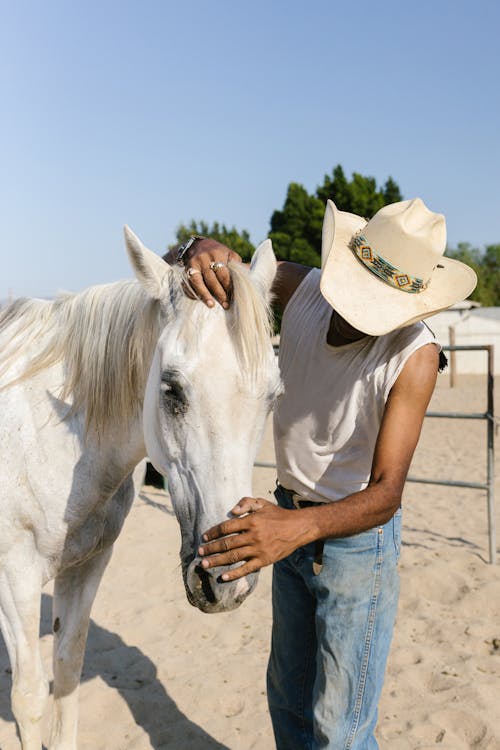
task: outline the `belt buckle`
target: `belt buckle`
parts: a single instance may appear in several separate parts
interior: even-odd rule
[[[304,500],[304,498],[298,493],[293,492],[291,497],[293,505],[295,509],[301,509],[300,502]]]

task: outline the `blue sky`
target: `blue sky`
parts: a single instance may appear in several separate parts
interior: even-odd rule
[[[13,295],[45,296],[131,276],[122,239],[122,225],[127,222],[149,247],[161,253],[174,238],[177,225],[192,218],[218,221],[249,230],[254,243],[266,238],[272,211],[282,206],[289,181],[298,181],[312,192],[338,162],[349,175],[354,171],[375,176],[379,184],[392,174],[406,198],[421,196],[431,209],[446,213],[450,245],[465,240],[479,246],[500,241],[500,77],[497,35],[500,24],[500,3],[492,0],[437,0],[340,3],[335,0],[286,0],[159,2],[69,1],[53,0],[7,3],[0,1],[0,183],[1,251],[0,299]]]

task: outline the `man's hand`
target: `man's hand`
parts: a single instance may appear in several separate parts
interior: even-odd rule
[[[235,580],[256,571],[265,566],[284,558],[300,546],[311,541],[311,535],[307,533],[306,511],[286,510],[261,498],[244,497],[232,510],[232,514],[240,517],[222,523],[212,528],[203,535],[204,544],[198,550],[199,555],[203,557],[202,566],[206,568],[231,565],[238,562],[245,561],[243,565],[226,572],[221,576],[224,581]]]
[[[209,307],[215,307],[215,300],[225,309],[229,309],[231,297],[231,277],[227,266],[231,262],[242,262],[241,256],[223,244],[210,238],[200,238],[195,241],[183,258],[183,263],[187,276],[187,286],[191,287],[191,292]],[[272,290],[273,304],[283,312],[290,298],[305,276],[312,269],[295,263],[284,261],[278,261],[278,267]],[[168,264],[174,264],[176,260],[176,251],[172,249],[162,257]],[[214,268],[213,264],[224,264]]]
[[[225,309],[229,308],[231,289],[231,279],[228,267],[228,262],[242,262],[241,257],[229,248],[215,240],[208,238],[204,238],[196,241],[188,252],[188,256],[184,261],[186,272],[189,272],[189,283],[196,294],[208,307],[213,307],[215,303],[214,298]],[[222,264],[214,268],[214,264]]]

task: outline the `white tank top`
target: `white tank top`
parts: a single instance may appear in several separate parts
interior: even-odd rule
[[[309,499],[322,502],[338,500],[368,486],[374,449],[389,392],[410,355],[419,348],[435,340],[429,329],[420,322],[379,337],[368,336],[358,341],[338,347],[330,346],[326,341],[333,309],[321,294],[319,289],[320,269],[312,269],[303,280],[288,303],[282,321],[279,362],[285,390],[274,411],[274,434],[279,484]]]

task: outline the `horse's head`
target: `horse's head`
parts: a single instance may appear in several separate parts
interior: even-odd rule
[[[229,517],[229,511],[241,497],[251,495],[251,474],[266,418],[280,389],[280,378],[269,334],[268,296],[276,270],[276,262],[270,241],[264,242],[256,251],[249,269],[237,264],[232,267],[233,301],[230,310],[224,311],[220,306],[210,309],[199,302],[188,299],[182,291],[183,274],[181,269],[168,266],[160,257],[143,247],[137,238],[126,228],[127,248],[138,279],[147,292],[160,301],[161,331],[149,374],[144,403],[144,430],[147,453],[157,470],[165,475],[182,535],[181,557],[184,581],[189,601],[207,613],[229,610],[239,605],[256,584],[256,574],[231,582],[221,582],[221,568],[203,569],[197,551],[203,531]]]

